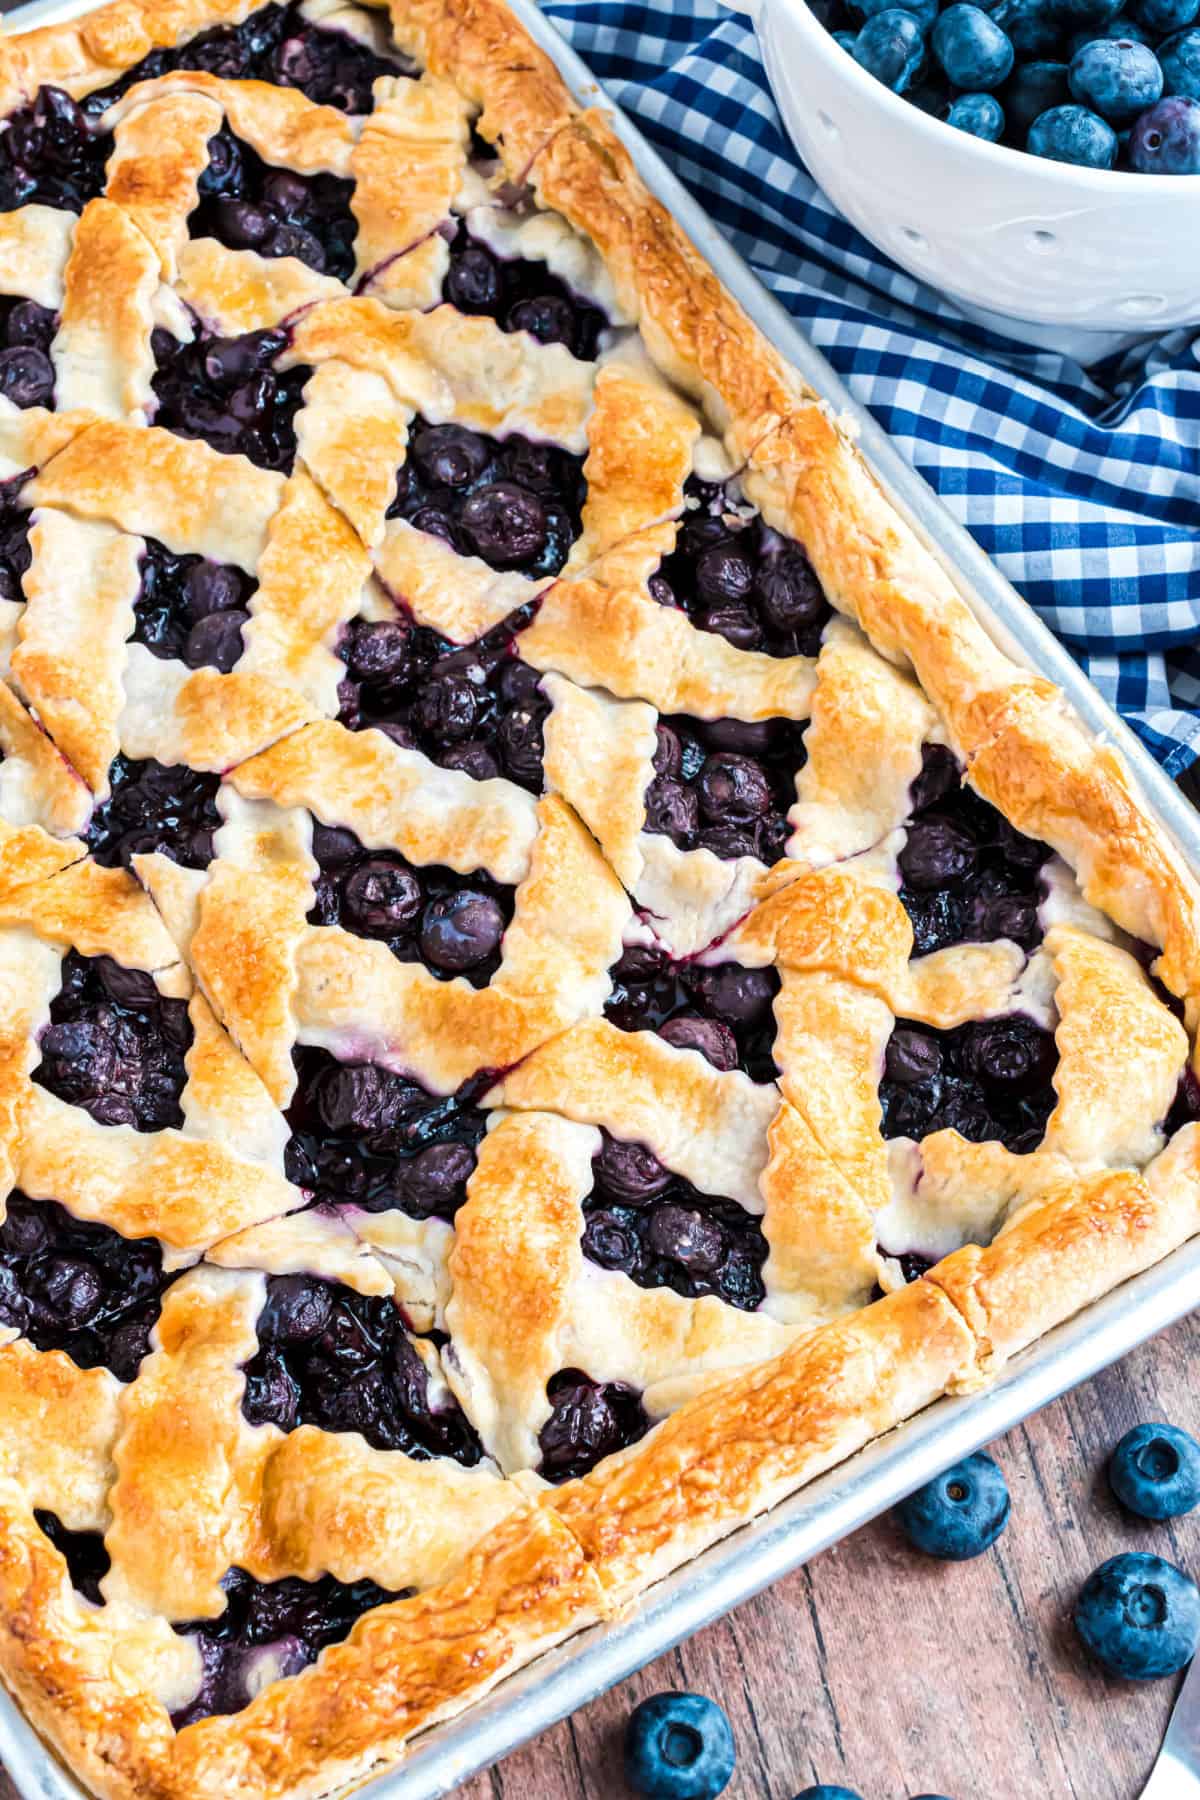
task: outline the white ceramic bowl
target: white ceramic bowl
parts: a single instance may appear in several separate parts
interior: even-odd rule
[[[1200,176],[1150,176],[1065,165],[978,140],[924,113],[868,75],[819,23],[803,0],[730,0],[754,20],[769,78],[783,119],[809,170],[837,207],[863,234],[916,277],[942,290],[973,316],[1027,328],[1018,334],[1077,354],[1200,321]]]

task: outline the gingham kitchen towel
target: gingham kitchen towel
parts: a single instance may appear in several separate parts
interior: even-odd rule
[[[1093,368],[998,337],[966,321],[948,302],[901,271],[846,223],[810,178],[780,123],[749,21],[712,0],[542,0],[558,26],[913,463],[1063,641],[1168,770],[1177,775],[1200,756],[1200,335],[1184,330]]]

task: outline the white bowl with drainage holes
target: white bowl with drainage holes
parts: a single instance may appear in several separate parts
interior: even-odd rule
[[[995,328],[1088,361],[1135,340],[1200,322],[1200,176],[1153,176],[1068,166],[972,138],[908,103],[866,73],[820,24],[803,0],[729,0],[754,20],[769,79],[787,128],[812,175],[847,219],[910,274],[949,295],[963,311]]]

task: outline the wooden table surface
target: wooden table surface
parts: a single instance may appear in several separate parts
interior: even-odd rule
[[[733,1722],[740,1760],[726,1800],[786,1800],[815,1780],[845,1783],[870,1800],[903,1800],[934,1793],[955,1800],[1136,1800],[1152,1763],[1177,1688],[1175,1680],[1136,1686],[1107,1681],[1080,1653],[1069,1622],[1073,1596],[1091,1568],[1120,1549],[1151,1548],[1195,1572],[1200,1570],[1200,1515],[1157,1527],[1127,1517],[1112,1502],[1103,1475],[1107,1452],[1136,1421],[1165,1419],[1200,1433],[1200,1389],[1191,1377],[1200,1360],[1200,1313],[1181,1323],[995,1445],[1012,1493],[1012,1520],[995,1550],[968,1564],[942,1564],[917,1556],[886,1518],[864,1529],[459,1791],[461,1800],[618,1800],[627,1793],[619,1765],[622,1724],[637,1699],[663,1689],[694,1689],[721,1700]],[[17,1799],[0,1771],[0,1800]]]

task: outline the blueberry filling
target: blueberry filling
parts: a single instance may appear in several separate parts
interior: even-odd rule
[[[586,491],[582,457],[552,445],[535,443],[516,433],[500,441],[455,424],[433,425],[418,417],[413,423],[405,462],[398,471],[396,493],[387,513],[443,540],[461,554],[477,556],[497,570],[516,570],[534,579],[558,575],[582,527],[581,513]]]
[[[0,396],[21,409],[37,406],[53,408],[55,372],[49,352],[59,324],[58,314],[31,300],[20,298],[0,297]]]
[[[273,365],[290,340],[285,330],[263,330],[223,339],[200,330],[192,343],[182,344],[163,328],[156,328],[151,337],[157,368],[152,384],[158,403],[153,423],[187,438],[200,439],[224,454],[240,453],[262,468],[290,474],[296,454],[295,419],[311,369],[303,365],[281,374]]]
[[[107,956],[85,957],[72,949],[63,962],[61,987],[51,1004],[50,1021],[39,1037],[42,1059],[33,1073],[33,1080],[68,1103],[82,1107],[101,1125],[129,1125],[142,1132],[183,1125],[179,1100],[187,1080],[185,1058],[193,1037],[185,1000],[162,997],[151,974],[123,966]]]
[[[1188,1067],[1181,1076],[1175,1099],[1164,1123],[1164,1131],[1168,1138],[1172,1136],[1186,1124],[1200,1121],[1200,1083],[1192,1070]]]
[[[401,961],[420,961],[440,980],[464,975],[477,987],[485,985],[499,966],[502,936],[513,916],[514,889],[494,882],[481,871],[465,876],[443,866],[414,867],[397,852],[367,852],[351,830],[314,823],[313,850],[321,869],[309,923],[344,926],[355,934],[384,941]]]
[[[232,250],[252,250],[265,257],[294,256],[314,270],[348,283],[354,271],[353,244],[358,225],[349,207],[354,181],[323,172],[308,176],[267,164],[251,146],[236,138],[226,125],[209,142],[209,163],[198,183],[199,202],[188,223],[191,237],[213,237]]]
[[[109,769],[111,796],[94,810],[87,833],[88,847],[97,862],[106,867],[130,867],[133,855],[162,852],[185,868],[204,869],[213,857],[213,835],[222,823],[215,802],[220,783],[219,776],[194,771],[183,765],[163,765],[152,759],[133,761],[118,753]]]
[[[272,1423],[286,1431],[307,1423],[328,1431],[359,1432],[376,1449],[402,1451],[417,1460],[447,1455],[465,1466],[474,1466],[482,1456],[481,1444],[457,1403],[449,1397],[436,1407],[430,1400],[428,1370],[407,1334],[401,1310],[389,1299],[362,1296],[348,1288],[305,1275],[269,1277],[266,1304],[258,1320],[259,1352],[247,1363],[243,1413],[252,1424]]]
[[[459,221],[450,249],[450,264],[443,286],[443,298],[464,314],[491,316],[507,332],[525,331],[544,344],[563,343],[578,359],[593,360],[597,353],[600,335],[609,323],[601,309],[576,295],[540,261],[501,257],[471,236],[465,222]]]
[[[34,202],[78,213],[104,189],[106,164],[113,147],[112,135],[101,133],[71,96],[59,88],[42,87],[30,104],[11,113],[0,135],[0,211],[10,211]]]
[[[516,647],[518,632],[532,615],[532,608],[522,608],[486,635],[459,648],[425,627],[414,627],[402,616],[383,622],[354,621],[348,628],[338,651],[349,671],[339,687],[339,720],[351,730],[378,728],[403,748],[417,748],[443,767],[460,770],[481,781],[501,775],[537,795],[543,791],[544,721],[551,708],[536,671],[520,660]]]
[[[759,1221],[733,1200],[710,1197],[665,1167],[645,1145],[615,1139],[605,1131],[602,1146],[593,1161],[594,1190],[584,1202],[585,1226],[582,1241],[585,1255],[603,1267],[620,1271],[645,1288],[667,1287],[687,1298],[713,1294],[738,1309],[754,1311],[765,1297],[761,1269],[769,1250]]]
[[[125,1239],[104,1225],[77,1220],[57,1203],[31,1201],[17,1191],[9,1196],[7,1217],[0,1229],[0,1324],[14,1327],[40,1351],[63,1350],[82,1369],[105,1366],[122,1381],[132,1381],[150,1346],[150,1334],[160,1312],[162,1294],[172,1278],[163,1274],[160,1249],[155,1239]]]
[[[249,618],[247,602],[256,584],[233,566],[217,564],[195,555],[175,556],[156,540],[147,539],[141,566],[141,591],[135,605],[135,627],[132,641],[145,645],[159,658],[182,660],[191,669],[210,666],[223,673],[231,670],[242,654],[242,630]]]
[[[485,1115],[463,1095],[441,1097],[373,1063],[341,1063],[324,1050],[303,1048],[294,1053],[298,1076],[297,1092],[287,1115],[293,1133],[284,1155],[287,1177],[321,1205],[352,1204],[372,1213],[398,1209],[415,1218],[452,1218],[465,1199],[466,1187],[486,1125]]]
[[[565,1369],[552,1376],[545,1390],[554,1410],[538,1436],[542,1457],[539,1473],[554,1484],[584,1476],[603,1458],[639,1440],[651,1426],[637,1391],[625,1383],[597,1384],[578,1369]]]
[[[689,505],[679,524],[675,547],[649,582],[650,593],[662,604],[682,607],[700,628],[723,635],[736,648],[779,656],[816,655],[831,610],[803,548],[769,527],[743,503],[735,502],[723,485],[704,482],[692,475],[684,488]]]
[[[99,1584],[110,1568],[110,1559],[104,1545],[103,1535],[98,1532],[68,1530],[54,1513],[36,1509],[34,1516],[38,1527],[65,1559],[71,1584],[85,1599],[98,1606],[104,1603]]]
[[[90,94],[82,104],[88,114],[99,114],[132,86],[177,69],[202,70],[224,79],[259,79],[277,86],[297,87],[316,104],[330,105],[352,114],[370,113],[373,105],[372,84],[378,76],[412,73],[399,59],[385,58],[341,31],[321,28],[306,21],[299,6],[269,4],[238,25],[214,27],[171,49],[156,49],[107,88]]]
[[[646,832],[668,836],[680,850],[706,848],[724,860],[753,855],[769,866],[783,857],[790,830],[786,814],[796,801],[795,775],[805,762],[804,723],[782,720],[747,723],[726,719],[706,723],[679,715],[659,720],[653,777],[645,793]]]
[[[344,1640],[360,1617],[375,1608],[406,1596],[413,1590],[387,1591],[367,1579],[344,1584],[328,1574],[311,1583],[294,1577],[264,1584],[235,1566],[221,1582],[229,1602],[218,1619],[196,1621],[174,1627],[179,1634],[197,1639],[203,1667],[203,1683],[195,1698],[171,1718],[176,1730],[205,1717],[239,1712],[272,1680],[293,1676],[315,1661],[325,1648]]]
[[[28,538],[31,513],[20,505],[18,497],[20,489],[30,471],[0,484],[0,600],[22,603],[24,599],[21,578],[30,566],[32,556]]]
[[[960,767],[946,746],[928,744],[923,747],[923,768],[911,790],[912,815],[899,861],[902,884],[899,896],[912,922],[915,954],[924,954],[958,942],[987,942],[1006,937],[1030,952],[1040,943],[1043,934],[1037,908],[1045,890],[1040,871],[1052,853],[1048,845],[1022,835],[992,806],[962,784]]]
[[[740,1069],[758,1083],[774,1081],[779,1072],[772,1055],[775,1032],[772,1004],[781,984],[775,969],[748,969],[731,962],[705,968],[695,963],[672,961],[663,950],[631,946],[612,967],[613,990],[604,1010],[606,1017],[624,1031],[652,1030],[677,1047],[698,1050],[718,1070]]]
[[[941,1128],[955,1129],[970,1142],[1000,1141],[1013,1153],[1024,1154],[1037,1148],[1057,1099],[1051,1083],[1058,1062],[1054,1036],[1020,1014],[987,1021],[971,1022],[947,1031],[898,1020],[886,1048],[884,1078],[879,1088],[885,1138],[907,1137],[918,1140]]]

